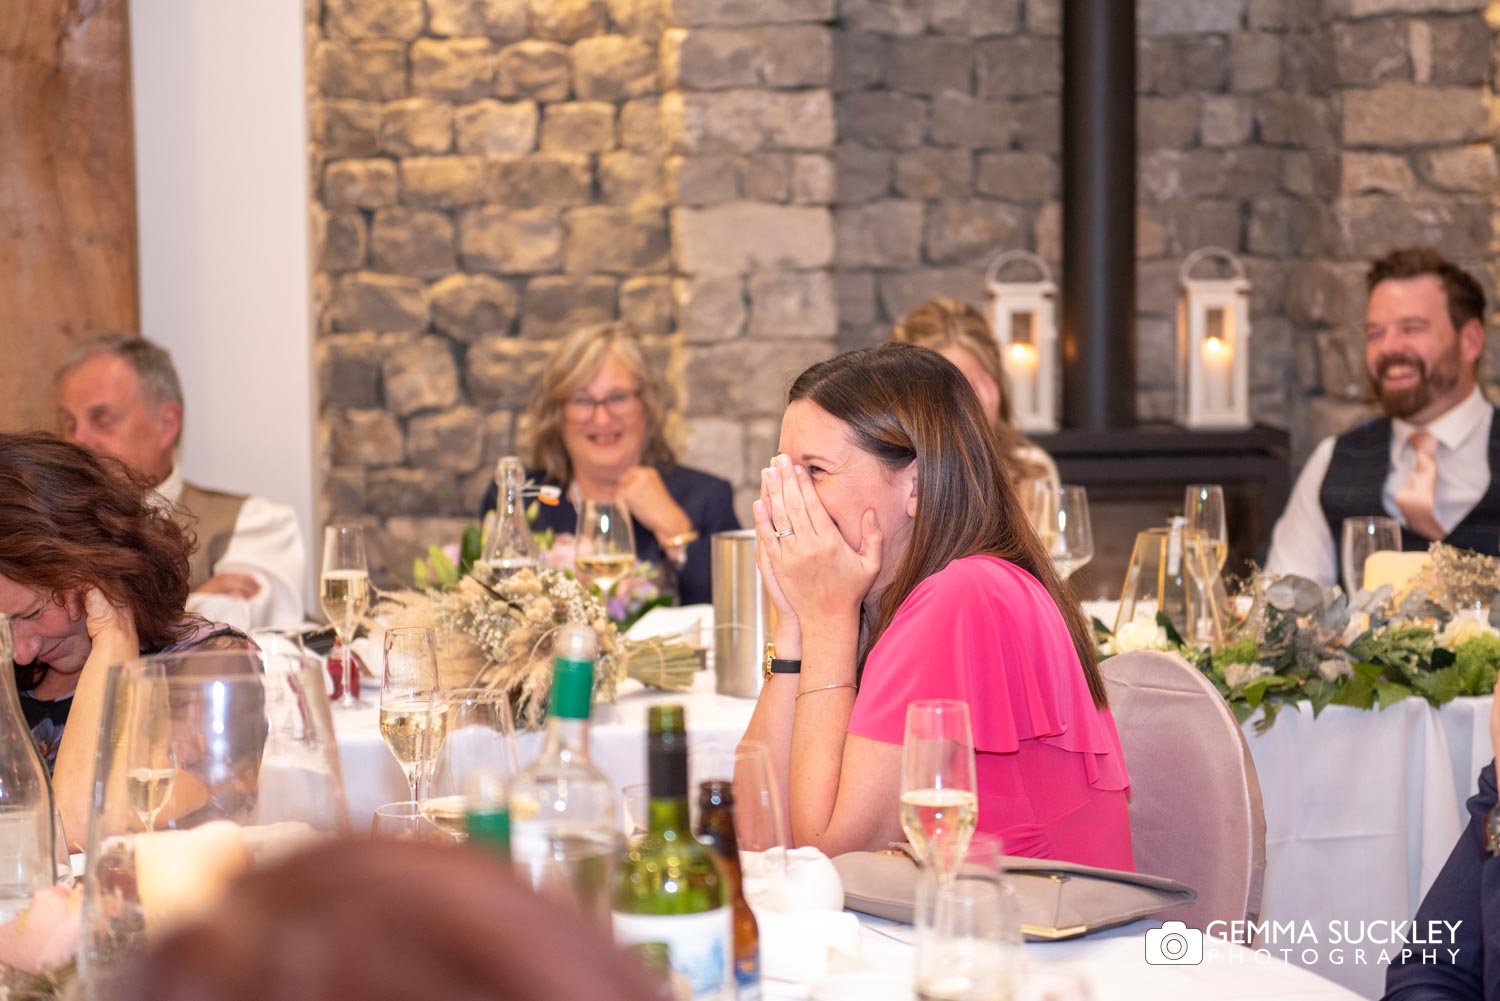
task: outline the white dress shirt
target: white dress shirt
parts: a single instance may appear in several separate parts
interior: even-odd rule
[[[302,586],[305,564],[305,550],[294,510],[290,506],[248,495],[240,509],[231,539],[221,559],[211,568],[214,574],[229,572],[248,574],[260,585],[256,594],[247,599],[224,594],[192,592],[186,608],[212,621],[226,623],[247,632],[262,628],[297,628],[305,618]],[[183,491],[183,478],[177,468],[156,489],[165,506],[174,506]]]
[[[1434,508],[1436,518],[1446,533],[1451,532],[1481,500],[1491,484],[1488,449],[1493,409],[1477,386],[1461,403],[1424,426],[1393,418],[1389,465],[1382,492],[1382,505],[1386,514],[1405,524],[1394,496],[1415,468],[1415,452],[1409,440],[1418,429],[1425,429],[1436,438],[1438,477]],[[1333,454],[1336,437],[1327,437],[1316,446],[1296,482],[1286,508],[1274,527],[1266,569],[1270,574],[1297,574],[1325,584],[1338,584],[1340,572],[1339,540],[1334,538],[1318,497]]]

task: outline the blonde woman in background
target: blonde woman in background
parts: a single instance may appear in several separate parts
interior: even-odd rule
[[[931,349],[954,364],[972,386],[998,439],[1001,453],[1010,464],[1013,482],[1042,481],[1055,488],[1060,482],[1056,465],[1048,454],[1028,440],[1011,422],[1011,407],[998,344],[984,315],[970,304],[951,298],[935,298],[918,306],[893,328],[892,340]]]

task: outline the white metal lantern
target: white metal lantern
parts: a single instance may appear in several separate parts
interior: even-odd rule
[[[1177,322],[1177,418],[1183,426],[1196,429],[1246,428],[1250,426],[1248,391],[1250,325],[1248,307],[1249,283],[1241,264],[1233,254],[1221,248],[1209,247],[1196,250],[1185,259],[1179,274],[1181,290]],[[1199,263],[1211,259],[1226,261],[1233,271],[1233,277],[1220,279],[1193,279],[1190,274]]]
[[[989,319],[1000,348],[1014,424],[1024,431],[1048,432],[1057,430],[1056,407],[1058,379],[1058,342],[1055,314],[1056,286],[1044,261],[1030,252],[1017,250],[999,254],[991,262],[986,273]],[[1024,261],[1033,265],[1041,275],[1040,280],[1028,282],[1000,281],[998,277],[1004,266],[1016,261]]]

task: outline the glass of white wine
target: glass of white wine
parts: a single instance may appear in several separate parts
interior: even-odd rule
[[[379,719],[380,731],[388,746],[402,768],[411,790],[411,797],[415,802],[418,792],[418,771],[424,738],[432,725],[441,734],[442,715],[430,713],[430,699],[438,684],[435,638],[432,629],[424,627],[400,627],[386,630],[384,636],[384,667],[381,684]]]
[[[919,859],[942,881],[951,877],[961,863],[977,824],[978,808],[975,759],[968,703],[956,700],[915,701],[908,706],[902,752],[900,810],[900,822]]]
[[[1185,487],[1184,510],[1188,528],[1200,530],[1207,540],[1210,556],[1214,561],[1217,569],[1222,572],[1227,560],[1228,542],[1224,495],[1222,486],[1214,484],[1192,484]]]
[[[171,797],[177,773],[177,759],[171,736],[171,715],[168,707],[167,686],[164,677],[144,677],[131,693],[134,704],[128,708],[134,723],[134,739],[130,741],[126,753],[126,790],[131,809],[139,816],[145,831],[154,830],[158,816]]]
[[[466,840],[467,814],[508,802],[508,785],[519,769],[509,696],[508,692],[472,688],[433,691],[429,704],[432,720],[428,726],[427,753],[422,763],[422,777],[419,804],[423,816],[457,840]]]
[[[603,502],[585,500],[580,504],[575,547],[575,568],[579,576],[598,586],[602,595],[608,598],[614,586],[634,565],[636,558],[633,526],[630,515],[623,501]]]
[[[341,655],[343,664],[342,691],[337,703],[340,708],[362,708],[366,704],[354,694],[354,658],[348,646],[370,601],[370,586],[365,543],[362,525],[336,524],[326,526],[323,565],[320,586],[321,607],[334,630],[338,641],[334,656]]]
[[[1073,484],[1053,488],[1039,488],[1033,493],[1030,508],[1032,523],[1054,568],[1064,581],[1094,558],[1094,546],[1088,500],[1085,488]]]

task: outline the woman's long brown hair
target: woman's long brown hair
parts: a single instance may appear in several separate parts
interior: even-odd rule
[[[1098,668],[1093,636],[1081,607],[1058,576],[1024,513],[998,454],[998,442],[969,383],[956,367],[932,350],[893,342],[844,354],[810,367],[792,384],[788,402],[809,401],[848,425],[851,441],[894,473],[917,463],[918,505],[909,546],[882,598],[860,653],[860,664],[887,628],[902,602],[918,584],[956,559],[977,554],[993,555],[1019,566],[1037,579],[1051,595],[1066,623],[1095,704],[1105,708],[1108,699]]]
[[[67,596],[82,598],[90,588],[98,588],[112,605],[130,609],[143,652],[160,649],[185,635],[184,610],[189,590],[189,557],[194,542],[165,514],[149,504],[149,488],[114,460],[106,460],[48,433],[0,434],[0,576],[61,601]],[[29,690],[40,682],[40,667],[16,665],[19,690]]]

